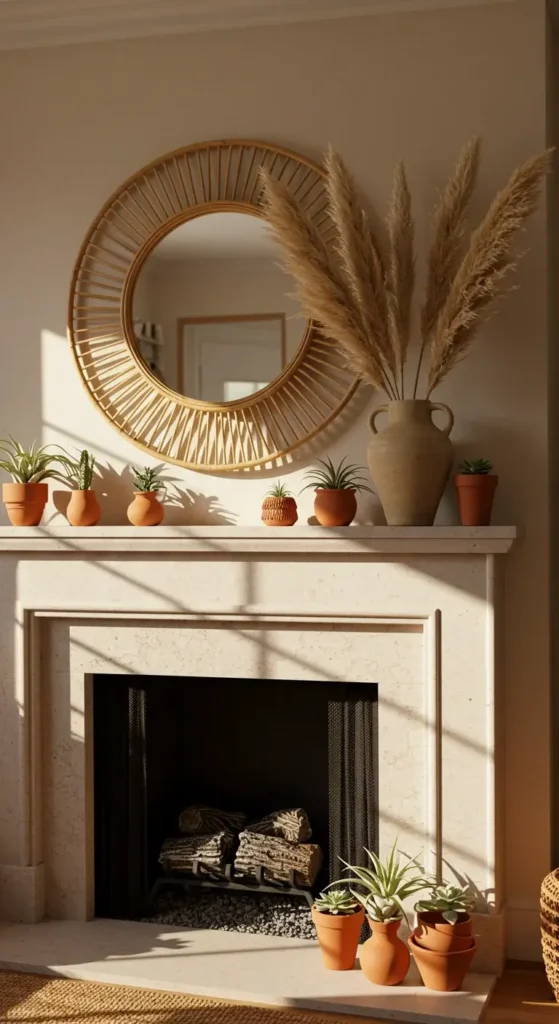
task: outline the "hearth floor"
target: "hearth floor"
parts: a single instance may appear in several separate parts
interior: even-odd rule
[[[433,1021],[448,1024],[466,1024],[480,1020],[495,980],[491,975],[469,974],[465,992],[444,994],[425,991],[413,969],[403,985],[389,989],[370,985],[360,970],[332,973],[323,969],[315,941],[207,930],[194,930],[139,922],[98,920],[91,922],[43,922],[36,925],[0,924],[0,968],[57,974],[66,977],[216,997],[240,1002],[295,1007],[420,1024]]]

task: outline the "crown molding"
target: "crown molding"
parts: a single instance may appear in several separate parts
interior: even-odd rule
[[[0,0],[0,47],[3,51],[149,37],[315,21],[462,7],[476,7],[515,2],[513,0],[363,0],[347,3],[337,0],[225,0],[158,0],[156,4],[148,0]]]

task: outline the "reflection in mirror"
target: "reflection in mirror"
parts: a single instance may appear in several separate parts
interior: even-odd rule
[[[295,287],[279,264],[281,255],[263,219],[246,213],[216,212],[186,222],[168,234],[154,249],[140,270],[134,291],[132,311],[138,350],[154,374],[174,390],[191,398],[216,403],[238,400],[260,391],[279,375],[298,349],[306,327],[306,320],[296,300],[288,294]]]

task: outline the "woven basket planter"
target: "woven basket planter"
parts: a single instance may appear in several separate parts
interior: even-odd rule
[[[541,938],[544,963],[547,977],[555,995],[556,1000],[559,1001],[559,871],[557,868],[545,878],[541,886],[540,903]]]
[[[291,526],[295,524],[298,518],[296,500],[292,497],[274,497],[270,496],[265,498],[262,507],[262,520],[266,526]]]

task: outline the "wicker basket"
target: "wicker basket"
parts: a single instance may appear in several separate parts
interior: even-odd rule
[[[540,903],[541,937],[543,957],[546,972],[549,983],[553,990],[556,1000],[559,1001],[559,869],[556,869],[545,878],[541,887]]]
[[[264,499],[262,507],[262,520],[265,525],[274,526],[291,526],[295,524],[298,518],[296,500],[292,497],[278,497],[270,496]]]

